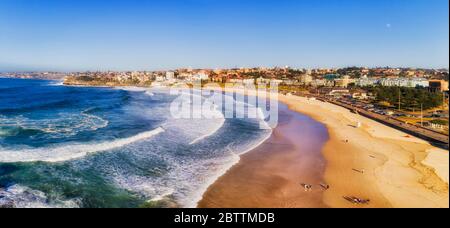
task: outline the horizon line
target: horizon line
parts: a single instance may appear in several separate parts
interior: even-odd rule
[[[319,69],[334,69],[357,68],[380,69],[406,69],[429,70],[449,70],[449,66],[443,67],[433,67],[401,66],[363,66],[353,65],[334,67],[319,66],[315,67],[299,67],[286,65],[282,66],[252,66],[216,67],[186,67],[151,69],[94,69],[72,70],[45,69],[31,69],[3,70],[0,67],[0,73],[41,73],[45,72],[60,73],[66,73],[89,72],[142,72],[147,71],[151,72],[164,71],[174,71],[182,69],[203,70],[220,70],[243,69],[251,69],[266,68],[270,69],[279,68],[286,68],[303,70],[304,69],[308,70]]]

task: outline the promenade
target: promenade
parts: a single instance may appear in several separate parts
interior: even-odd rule
[[[352,104],[342,102],[337,100],[331,99],[322,96],[318,96],[315,98],[322,101],[327,102],[346,108],[361,115],[379,122],[411,135],[428,141],[434,145],[445,149],[449,149],[449,136],[439,132],[417,125],[409,124],[395,118],[389,116],[383,115],[376,113],[357,107]]]

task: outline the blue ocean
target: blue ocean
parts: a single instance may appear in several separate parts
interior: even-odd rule
[[[212,110],[214,118],[188,119],[173,118],[170,114],[170,105],[177,97],[162,89],[68,87],[57,81],[10,79],[0,78],[0,207],[17,207],[21,208],[34,207],[132,208],[141,207],[195,207],[208,186],[239,160],[239,155],[257,146],[271,134],[271,130],[260,129],[260,121],[255,119],[223,118],[223,110]]]

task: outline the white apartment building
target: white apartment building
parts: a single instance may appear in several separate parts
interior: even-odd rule
[[[396,87],[408,87],[412,88],[419,87],[429,87],[429,82],[427,79],[423,78],[385,78],[379,80],[379,84],[383,86],[391,87],[395,86]]]
[[[379,80],[375,78],[369,78],[366,76],[365,76],[361,77],[362,78],[356,80],[355,83],[356,85],[361,87],[374,86],[378,84]]]
[[[209,75],[205,73],[198,73],[194,75],[193,74],[192,79],[194,81],[207,80],[209,79]]]
[[[167,73],[166,71],[166,78],[167,80],[171,80],[175,79],[175,73],[173,72],[168,71]]]
[[[313,77],[309,74],[304,74],[306,75],[301,75],[300,78],[300,83],[304,85],[310,85],[313,81]]]

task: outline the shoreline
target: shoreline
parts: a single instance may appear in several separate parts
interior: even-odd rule
[[[324,125],[307,116],[295,112],[286,107],[281,110],[279,125],[275,128],[269,138],[253,149],[242,154],[240,161],[208,188],[197,207],[201,208],[263,208],[272,207],[277,208],[314,207],[327,208],[325,204],[321,203],[321,199],[325,190],[318,187],[323,181],[323,174],[327,163],[321,153],[323,147],[328,139],[328,132]],[[310,184],[315,186],[311,191],[305,191],[301,184]],[[297,132],[297,128],[309,129],[304,132]],[[300,166],[293,164],[292,161],[303,163]],[[285,163],[283,167],[277,166],[280,162]],[[300,149],[303,153],[296,153]]]
[[[448,208],[448,151],[434,147],[425,141],[414,137],[408,136],[404,133],[364,117],[352,113],[341,107],[315,100],[311,100],[301,97],[279,95],[279,101],[287,105],[290,110],[306,115],[325,125],[329,131],[330,137],[322,152],[328,163],[323,177],[325,181],[331,188],[323,194],[322,202],[328,207],[345,208],[359,207],[380,208],[414,208],[427,207]],[[224,180],[230,177],[237,176],[246,164],[245,157],[258,156],[258,150],[256,149],[242,156],[240,162],[232,168],[205,192],[203,200],[199,203],[198,207],[210,207],[214,204],[203,203],[214,200],[206,198],[213,193],[222,191],[218,187],[225,188],[233,183],[231,179],[227,184]],[[371,203],[367,205],[356,205],[346,201],[343,197],[357,197],[363,199],[370,199]],[[363,123],[361,128],[355,127],[358,122]],[[288,166],[288,164],[279,163],[278,167]],[[297,186],[292,191],[302,191]],[[363,169],[363,174],[354,171]],[[235,192],[235,194],[242,194],[242,192]],[[317,203],[318,207],[324,207]]]
[[[423,140],[413,137],[405,137],[406,134],[382,124],[361,116],[356,115],[341,107],[315,100],[311,100],[302,97],[286,96],[278,94],[278,101],[288,106],[290,110],[307,116],[325,125],[329,132],[330,138],[324,147],[322,153],[326,160],[327,166],[322,179],[331,186],[330,190],[323,193],[321,202],[308,207],[404,207],[448,207],[448,153],[432,146]],[[245,158],[254,156],[260,145],[242,154],[234,165],[229,168],[221,175],[216,175],[213,183],[207,185],[207,189],[203,194],[203,198],[197,203],[198,207],[205,200],[205,196],[219,185],[223,179],[235,172],[237,168],[245,166]],[[353,196],[371,200],[370,205],[354,205],[342,199],[346,196]],[[354,128],[356,122],[362,122],[362,128]],[[362,169],[365,174],[355,172],[351,167],[358,170]],[[336,154],[336,148],[346,153]],[[261,142],[263,146],[272,136]],[[295,191],[301,190],[296,182]],[[345,143],[343,141],[350,138],[356,138]],[[154,87],[142,87],[150,90]],[[278,164],[278,166],[285,166],[285,164]],[[270,203],[265,206],[270,208]]]
[[[194,194],[194,198],[196,198],[192,200],[193,204],[187,205],[187,208],[196,208],[198,205],[203,199],[204,195],[213,184],[217,182],[220,178],[227,174],[232,168],[240,163],[243,156],[248,153],[254,150],[264,144],[271,136],[273,132],[272,133],[260,140],[260,141],[250,148],[237,154],[237,153],[231,158],[232,162],[226,167],[224,167],[208,178],[208,181],[202,185],[202,189],[198,191]]]
[[[364,198],[380,198],[380,203],[385,199],[393,208],[441,207],[448,208],[449,204],[448,197],[448,178],[449,156],[448,151],[437,148],[422,139],[416,138],[367,118],[354,114],[343,108],[331,104],[299,97],[293,97],[288,101],[293,109],[306,113],[316,118],[327,125],[330,130],[332,138],[324,151],[326,158],[335,166],[330,166],[325,178],[331,183],[335,182],[338,187],[336,193],[343,194],[357,194]],[[338,207],[350,206],[342,201],[339,196],[333,195],[331,190],[324,200]],[[434,153],[441,155],[440,160],[424,164],[424,160]],[[366,169],[365,175],[360,175],[346,166],[354,166],[358,169]],[[435,171],[441,166],[440,170],[447,170],[447,179]],[[362,127],[358,129],[353,126],[358,122],[362,123]],[[319,111],[324,110],[335,115],[325,115]],[[337,155],[336,148],[340,148],[339,152],[348,152]],[[349,143],[344,143],[342,139],[351,139]],[[375,205],[371,207],[386,207],[383,205]]]

